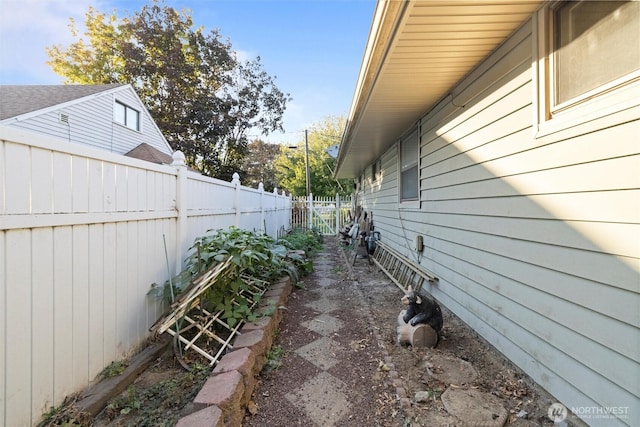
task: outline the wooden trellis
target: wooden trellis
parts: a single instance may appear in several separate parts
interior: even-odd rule
[[[195,279],[180,295],[171,306],[169,313],[153,325],[150,331],[160,334],[166,332],[174,337],[174,351],[184,367],[188,369],[183,357],[184,352],[193,351],[208,360],[210,366],[214,365],[227,350],[232,348],[231,342],[243,324],[240,320],[232,327],[222,319],[224,310],[210,312],[203,307],[201,298],[205,291],[232,273],[231,257],[225,261],[216,265]],[[250,308],[254,308],[268,287],[268,282],[244,275],[240,275],[246,286],[238,291],[237,296],[232,299],[231,303],[238,305],[237,299],[242,298],[248,302]]]

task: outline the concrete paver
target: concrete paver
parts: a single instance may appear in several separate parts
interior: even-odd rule
[[[463,425],[482,427],[501,427],[505,424],[508,414],[501,401],[492,394],[473,389],[467,389],[449,388],[442,394],[441,399],[448,413],[460,420]]]
[[[428,360],[425,364],[428,374],[446,384],[452,384],[456,385],[471,384],[477,378],[478,374],[474,367],[468,362],[458,358],[448,357],[434,350],[427,358]]]
[[[290,393],[285,396],[291,403],[305,410],[308,417],[314,421],[319,426],[334,426],[349,410],[350,404],[347,398],[348,387],[345,383],[328,373],[323,371],[307,381],[299,388]]]

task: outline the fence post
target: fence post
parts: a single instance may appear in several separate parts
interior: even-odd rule
[[[260,182],[258,186],[258,190],[260,191],[260,227],[263,233],[263,234],[267,234],[265,219],[264,198],[264,186],[262,182]]]
[[[232,176],[232,180],[231,182],[234,186],[234,206],[235,214],[234,225],[239,228],[240,225],[240,208],[239,199],[240,185],[241,185],[240,181],[240,177],[238,173],[234,173]]]
[[[287,207],[287,198],[286,191],[282,189],[282,205],[281,212],[278,213],[278,216],[282,215],[283,228],[285,232],[291,229],[291,206]],[[279,228],[277,228],[275,233],[279,233]]]
[[[176,186],[176,208],[177,212],[176,225],[176,246],[175,275],[182,270],[182,263],[186,254],[183,253],[183,247],[184,241],[187,237],[187,228],[188,224],[187,209],[187,171],[184,154],[180,151],[176,151],[173,155],[173,159],[172,166],[176,167],[177,171]]]
[[[285,197],[286,197],[284,202],[285,218],[286,229],[292,229],[293,227],[292,219],[293,207],[293,197],[291,193],[287,196],[285,192]]]
[[[274,205],[273,211],[274,215],[274,224],[276,232],[276,235],[279,229],[279,222],[278,201],[278,191],[277,187],[274,187],[273,191]]]
[[[310,231],[313,227],[313,194],[309,192],[308,197],[308,227],[307,227]]]
[[[336,201],[335,206],[336,204],[335,217],[336,220],[335,225],[335,232],[336,236],[338,235],[340,227],[340,207],[341,209],[340,202],[340,197],[338,191],[336,194]]]

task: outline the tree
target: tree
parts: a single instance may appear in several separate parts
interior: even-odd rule
[[[138,94],[172,147],[184,152],[188,165],[204,174],[228,180],[238,168],[247,148],[247,131],[252,129],[266,135],[282,128],[282,116],[290,97],[275,86],[275,78],[268,75],[263,69],[259,57],[251,61],[239,62],[229,42],[222,41],[220,34],[215,30],[205,34],[202,28],[194,29],[191,15],[186,11],[178,11],[154,1],[132,16],[119,19],[115,11],[109,16],[90,7],[86,15],[86,42],[79,34],[72,19],[70,27],[72,34],[78,40],[66,48],[55,46],[47,48],[49,64],[55,72],[65,78],[65,83],[99,84],[114,83],[131,84]]]
[[[338,180],[333,177],[336,160],[329,155],[326,150],[333,145],[338,144],[344,130],[346,118],[331,116],[325,118],[319,123],[313,125],[307,132],[307,139],[309,150],[310,188],[314,195],[325,197],[333,196],[337,193],[344,195],[350,194],[353,188],[351,180],[345,179]],[[286,191],[298,196],[306,194],[306,159],[305,140],[303,135],[294,149],[283,145],[275,162],[277,179],[279,183],[278,188],[282,187]]]
[[[243,159],[239,172],[242,184],[256,189],[261,181],[265,191],[272,192],[277,185],[276,175],[274,162],[280,151],[280,145],[267,143],[259,139],[256,139],[247,145],[247,154]]]

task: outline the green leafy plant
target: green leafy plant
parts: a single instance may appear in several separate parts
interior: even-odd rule
[[[108,405],[106,409],[112,413],[118,413],[122,415],[126,415],[130,413],[135,410],[139,410],[141,407],[141,401],[138,397],[135,387],[132,384],[127,390],[126,396],[118,398]]]
[[[293,230],[279,240],[284,241],[288,244],[291,249],[298,250],[303,250],[307,256],[311,256],[321,249],[323,241],[323,238],[317,229],[308,229],[298,228]]]
[[[153,285],[149,293],[171,302],[173,296],[177,295],[199,275],[230,258],[233,267],[228,273],[217,278],[216,284],[207,289],[201,300],[202,307],[208,311],[221,312],[220,318],[232,328],[242,320],[254,321],[256,317],[251,306],[260,300],[261,291],[271,282],[285,275],[289,275],[294,283],[298,283],[300,276],[312,272],[312,263],[306,256],[306,251],[318,250],[318,232],[311,231],[291,233],[284,239],[276,240],[265,234],[251,232],[234,227],[224,230],[212,230],[195,241],[185,261],[185,269],[162,286]],[[258,278],[253,281],[246,278]],[[255,288],[262,285],[262,289]]]

